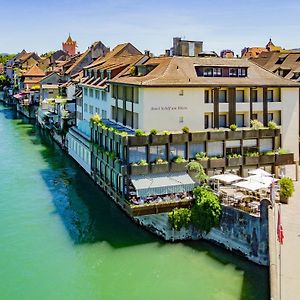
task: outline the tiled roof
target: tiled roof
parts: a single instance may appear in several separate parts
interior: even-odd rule
[[[22,75],[25,77],[43,77],[45,76],[45,72],[41,70],[38,66],[33,66],[29,71]]]
[[[147,86],[184,86],[188,87],[197,86],[230,86],[234,85],[239,86],[295,86],[299,87],[300,85],[292,82],[290,80],[284,79],[257,65],[249,60],[245,59],[208,58],[192,57],[167,57],[151,58],[145,63],[148,64],[157,65],[154,69],[144,76],[131,76],[128,72],[109,81],[115,83],[120,83]],[[196,66],[227,67],[243,67],[248,69],[247,77],[198,77],[195,68]]]

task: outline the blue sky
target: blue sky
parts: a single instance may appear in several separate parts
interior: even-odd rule
[[[192,40],[203,40],[205,50],[214,50],[218,52],[223,49],[231,49],[238,53],[244,46],[264,46],[271,36],[273,42],[287,48],[300,48],[299,32],[300,26],[298,21],[300,13],[300,4],[298,0],[273,1],[267,0],[252,0],[244,1],[222,0],[207,1],[149,0],[145,1],[129,0],[87,0],[83,1],[75,0],[59,0],[46,1],[24,0],[7,1],[2,7],[1,16],[2,32],[0,32],[0,52],[7,52],[14,53],[24,49],[40,53],[61,48],[61,42],[67,38],[69,31],[78,44],[81,52],[95,41],[100,40],[107,46],[114,47],[116,44],[129,41],[142,51],[148,49],[155,54],[163,53],[165,48],[171,48],[173,36],[179,36]]]

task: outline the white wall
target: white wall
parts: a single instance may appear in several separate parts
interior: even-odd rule
[[[298,161],[299,159],[299,88],[282,88],[281,92],[282,104],[282,111],[281,115],[282,123],[281,127],[282,139],[282,148],[286,149],[295,153],[295,160]]]

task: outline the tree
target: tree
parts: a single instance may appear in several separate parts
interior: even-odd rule
[[[179,231],[183,226],[187,228],[190,224],[191,220],[191,209],[187,208],[174,208],[168,215],[169,221],[171,225],[172,228]]]
[[[196,174],[195,178],[199,180],[200,183],[204,183],[205,184],[207,183],[209,178],[206,174],[203,167],[199,162],[195,161],[192,161],[187,164],[188,171],[196,173]]]

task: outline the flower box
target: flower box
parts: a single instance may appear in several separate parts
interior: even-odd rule
[[[182,144],[188,141],[189,137],[189,134],[187,133],[172,133],[171,136],[171,142],[177,144]]]
[[[169,171],[169,165],[168,163],[164,163],[162,164],[151,164],[151,173],[157,174],[160,173],[168,173]]]
[[[243,164],[243,158],[241,157],[235,157],[233,158],[228,158],[228,166],[239,166]]]
[[[207,159],[198,159],[200,160],[195,160],[200,163],[204,169],[207,169],[208,168],[208,164],[209,160]]]
[[[243,130],[243,138],[246,139],[258,138],[259,136],[259,130],[251,129],[247,130]]]
[[[128,136],[128,142],[129,146],[138,146],[147,145],[149,141],[149,137],[147,136]]]
[[[267,128],[265,129],[259,129],[259,137],[261,138],[270,137],[274,137],[275,135],[275,129],[271,129]]]
[[[167,144],[169,141],[169,135],[150,135],[150,143],[155,144]]]
[[[287,153],[285,154],[276,154],[275,159],[276,166],[277,165],[285,165],[294,164],[294,154],[292,153]]]
[[[266,164],[271,164],[275,162],[275,154],[273,155],[261,155],[259,158],[259,162],[261,165]]]
[[[183,172],[187,170],[187,166],[188,162],[182,162],[178,163],[174,162],[171,162],[171,172]]]
[[[245,156],[244,160],[244,164],[247,165],[258,165],[260,160],[259,156]]]
[[[130,169],[129,173],[132,175],[147,175],[149,172],[149,165],[129,165]]]
[[[235,131],[226,131],[226,138],[230,140],[231,140],[243,139],[243,131],[239,130]]]
[[[216,141],[225,140],[225,131],[221,131],[215,130],[217,131],[212,131],[208,132],[209,137],[209,141],[210,140]]]
[[[193,132],[189,134],[190,136],[190,141],[195,142],[202,142],[207,140],[208,139],[208,135],[207,132]]]
[[[225,167],[225,158],[218,158],[216,159],[209,159],[209,164],[210,168],[221,168]]]

